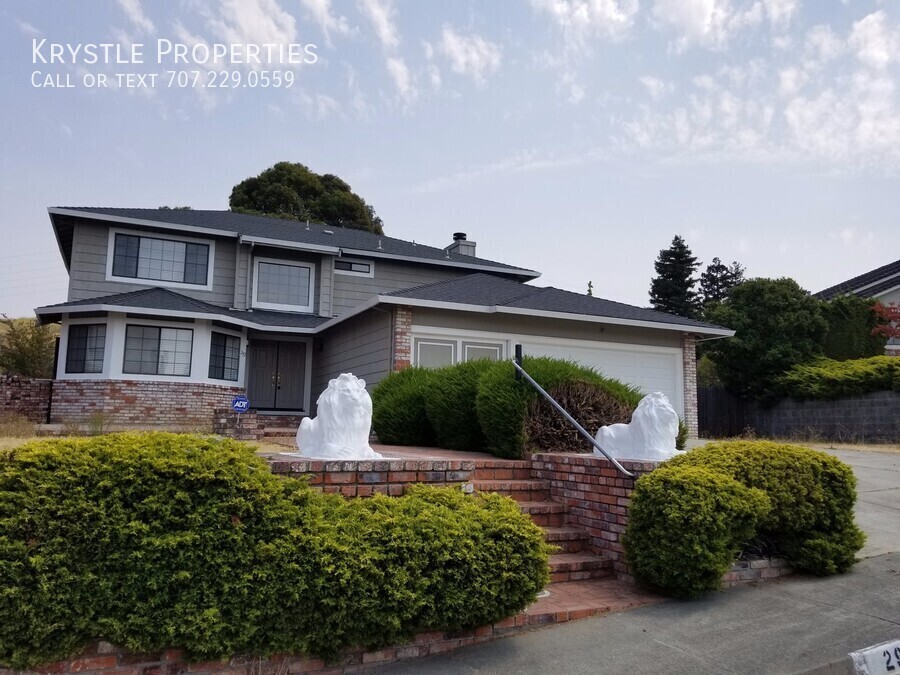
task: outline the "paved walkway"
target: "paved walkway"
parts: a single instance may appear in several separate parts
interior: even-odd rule
[[[852,465],[859,481],[858,521],[870,538],[860,555],[867,557],[848,574],[824,578],[800,577],[721,592],[693,602],[672,601],[539,630],[429,659],[387,667],[378,672],[389,673],[559,674],[652,672],[657,673],[851,673],[848,652],[900,637],[900,453],[823,448]]]

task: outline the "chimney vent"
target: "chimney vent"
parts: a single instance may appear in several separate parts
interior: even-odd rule
[[[461,241],[465,241],[467,237],[466,233],[462,232],[457,232],[453,234],[453,241],[456,242]]]
[[[455,232],[453,235],[453,243],[445,248],[449,258],[449,254],[456,254],[470,256],[474,257],[476,249],[476,242],[467,240],[467,235],[463,232]]]

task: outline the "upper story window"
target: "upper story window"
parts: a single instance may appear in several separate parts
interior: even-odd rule
[[[68,340],[65,371],[70,374],[101,373],[103,369],[106,329],[106,324],[78,324],[68,326]]]
[[[260,258],[256,260],[253,289],[253,307],[307,312],[311,312],[313,308],[314,282],[315,275],[313,265],[293,262],[278,259]]]
[[[353,276],[359,276],[372,278],[374,275],[374,266],[372,262],[373,261],[341,257],[334,260],[334,270],[335,274],[339,274]]]
[[[160,285],[193,285],[209,290],[211,286],[210,272],[212,253],[212,242],[206,241],[202,242],[174,236],[160,237],[139,235],[117,231],[111,231],[110,249],[107,277],[114,280],[147,280]]]

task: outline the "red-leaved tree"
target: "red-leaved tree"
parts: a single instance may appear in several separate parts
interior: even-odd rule
[[[886,305],[877,302],[873,309],[875,313],[883,323],[875,327],[872,332],[873,335],[879,335],[888,339],[893,338],[900,338],[900,305],[893,303]]]

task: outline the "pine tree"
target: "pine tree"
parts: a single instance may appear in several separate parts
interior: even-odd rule
[[[654,309],[676,315],[692,318],[697,318],[700,314],[701,305],[699,294],[694,288],[697,282],[694,273],[700,264],[682,238],[676,234],[669,249],[661,250],[654,266],[657,276],[651,280],[650,301]]]
[[[747,269],[737,261],[732,261],[732,264],[728,268],[730,288],[732,288],[744,282],[744,273]]]
[[[593,286],[592,281],[588,281],[587,292],[587,296],[593,297]]]
[[[724,265],[718,257],[714,257],[700,277],[700,290],[704,308],[708,308],[713,303],[718,303],[725,299],[731,289],[744,281],[744,274],[745,268],[738,262],[734,260],[730,266]]]

